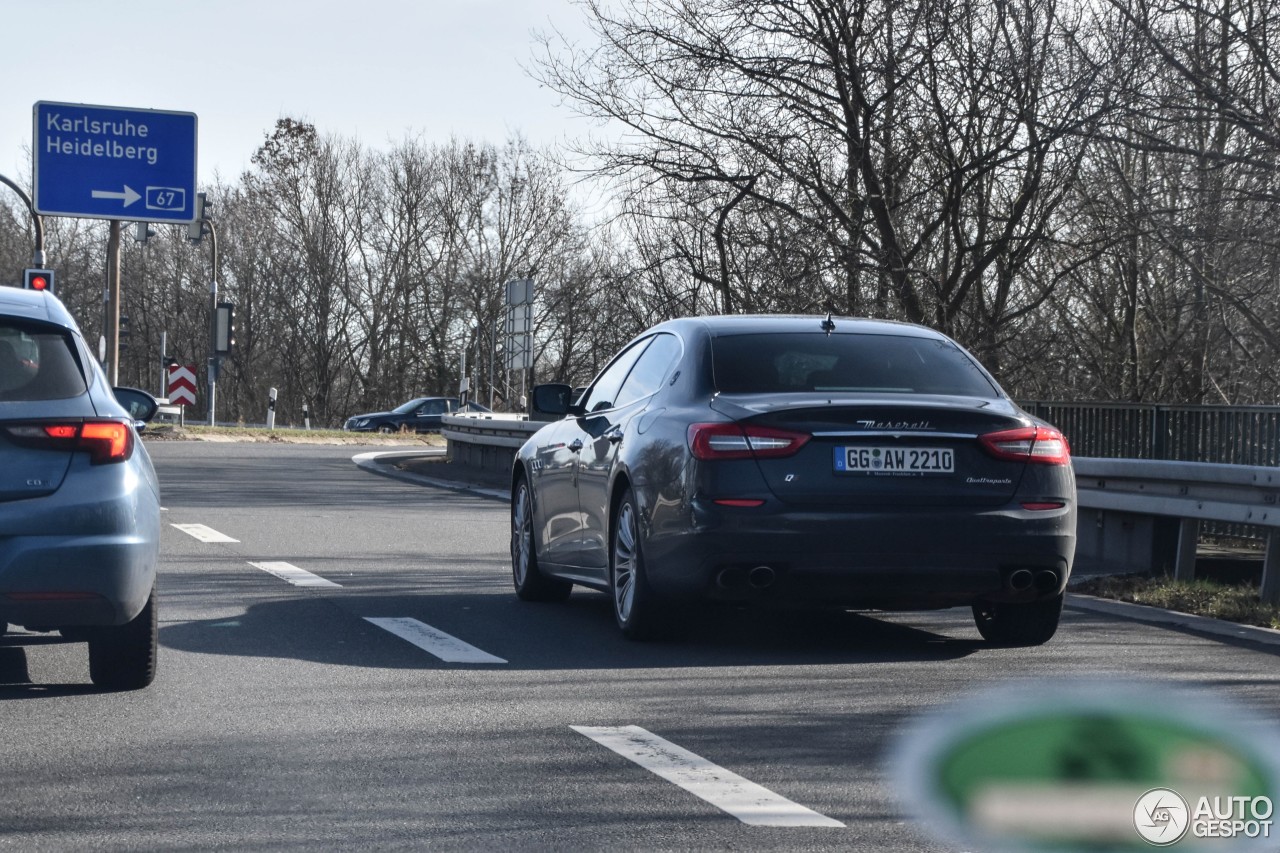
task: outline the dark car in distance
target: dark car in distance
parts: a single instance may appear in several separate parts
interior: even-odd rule
[[[1037,645],[1056,633],[1074,553],[1076,500],[1067,442],[1058,430],[1021,410],[971,354],[939,332],[909,324],[848,318],[733,316],[676,319],[656,326],[629,343],[572,403],[566,386],[538,386],[536,406],[564,416],[539,430],[519,449],[512,472],[511,551],[515,591],[523,600],[564,600],[575,583],[610,594],[616,622],[627,637],[642,638],[664,631],[676,606],[709,601],[858,609],[915,610],[968,606],[986,640],[999,645]]]
[[[456,397],[420,397],[411,400],[390,411],[357,415],[348,418],[342,429],[347,431],[374,432],[386,434],[400,432],[402,428],[415,433],[440,431],[443,415],[470,412],[489,413],[490,409],[473,401],[462,405]]]

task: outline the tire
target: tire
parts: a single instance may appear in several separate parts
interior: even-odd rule
[[[522,478],[517,482],[511,506],[511,552],[513,581],[517,597],[522,601],[561,602],[568,598],[572,590],[573,583],[545,576],[539,568],[533,535],[532,502],[531,491],[526,480]]]
[[[993,645],[1015,647],[1037,646],[1045,643],[1055,635],[1059,624],[1065,595],[1061,593],[1051,599],[1028,603],[1005,603],[983,602],[972,606],[976,626],[983,638]]]
[[[638,513],[632,492],[629,488],[623,492],[615,511],[610,543],[609,587],[616,622],[625,637],[632,640],[646,640],[659,638],[667,633],[668,623],[659,601],[648,584],[639,529]]]
[[[124,625],[93,629],[88,639],[90,676],[94,685],[105,690],[134,690],[144,688],[153,683],[157,665],[158,628],[156,594],[154,586],[143,609],[134,619]]]
[[[377,433],[386,435],[394,433],[396,430],[391,426],[386,424],[382,424],[377,429]]]

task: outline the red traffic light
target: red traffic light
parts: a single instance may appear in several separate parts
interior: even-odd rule
[[[54,271],[46,269],[26,269],[24,275],[24,285],[26,289],[41,291],[54,292]]]

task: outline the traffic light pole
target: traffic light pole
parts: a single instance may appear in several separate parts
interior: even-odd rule
[[[35,211],[32,201],[22,188],[4,175],[0,175],[0,181],[15,191],[27,206],[32,218],[35,234],[35,246],[33,254],[33,267],[43,267],[45,263],[44,246],[44,233],[42,219]]]
[[[211,243],[212,265],[212,273],[210,285],[210,307],[208,381],[209,394],[208,413],[208,426],[215,426],[216,388],[219,369],[219,357],[216,352],[218,288],[218,247],[216,227],[213,222],[206,218],[203,223],[208,229]]]

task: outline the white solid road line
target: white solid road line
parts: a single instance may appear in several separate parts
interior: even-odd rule
[[[399,637],[424,650],[443,661],[451,663],[507,663],[506,660],[487,653],[455,637],[415,619],[402,617],[395,618],[365,617],[367,621]]]
[[[341,588],[341,585],[323,578],[286,562],[278,561],[268,561],[264,562],[249,562],[250,565],[284,580],[291,584],[299,587],[318,588]]]
[[[816,827],[845,827],[842,823],[793,802],[637,726],[609,727],[570,726],[576,731],[710,803],[750,826]]]
[[[171,526],[193,537],[202,542],[211,543],[235,543],[240,541],[200,524],[172,524]]]

